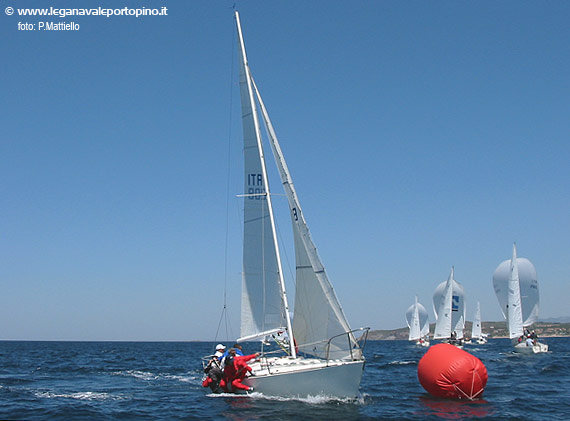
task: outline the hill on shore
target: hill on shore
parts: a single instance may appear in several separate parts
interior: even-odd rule
[[[537,322],[532,327],[539,337],[563,337],[570,336],[570,323]],[[368,336],[368,340],[407,340],[409,331],[408,327],[402,327],[402,328],[390,330],[371,330]],[[509,337],[505,320],[500,322],[482,322],[482,332],[487,334],[492,338],[498,338]],[[472,326],[472,322],[467,321],[465,327],[465,331],[469,337]],[[432,323],[430,326],[430,336],[432,336],[436,325]]]

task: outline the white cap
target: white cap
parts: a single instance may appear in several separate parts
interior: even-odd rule
[[[227,348],[222,344],[218,344],[215,349],[217,350],[215,351],[221,350]]]

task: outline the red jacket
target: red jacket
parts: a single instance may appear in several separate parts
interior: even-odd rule
[[[224,379],[226,384],[230,384],[233,380],[237,378],[242,379],[246,377],[247,372],[251,372],[253,370],[246,364],[250,360],[256,358],[256,354],[253,354],[245,356],[237,356],[233,358],[233,364],[227,364],[224,369]]]

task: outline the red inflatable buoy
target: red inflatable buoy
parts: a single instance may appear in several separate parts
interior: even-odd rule
[[[438,344],[431,347],[422,358],[418,365],[418,379],[426,391],[432,395],[438,397],[473,400],[481,397],[488,378],[486,368],[478,358],[450,344]]]

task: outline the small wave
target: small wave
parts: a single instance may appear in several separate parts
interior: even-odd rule
[[[567,371],[567,367],[565,367],[561,365],[554,363],[556,364],[552,364],[544,366],[541,370],[542,375],[543,374],[550,373],[562,373],[566,371]]]
[[[254,395],[254,393],[250,394],[244,394],[224,393],[210,393],[205,396],[212,398],[246,398],[250,397]]]
[[[137,379],[148,381],[157,380],[173,380],[185,383],[194,383],[200,378],[194,375],[184,375],[162,374],[164,373],[154,374],[150,372],[136,370],[128,370],[124,371],[117,371],[110,374],[115,375],[129,377],[133,377]]]
[[[250,396],[254,397],[262,398],[270,400],[283,401],[298,401],[303,402],[309,404],[318,405],[325,404],[333,402],[344,403],[355,403],[364,404],[364,397],[360,396],[356,398],[341,398],[333,396],[323,395],[316,395],[314,396],[310,395],[306,397],[280,397],[266,396],[260,393],[254,392]]]
[[[417,361],[393,361],[389,363],[387,364],[389,365],[404,365],[417,364]]]
[[[140,371],[136,370],[128,370],[126,371],[120,371],[112,373],[113,375],[117,375],[129,377],[134,377],[138,379],[146,380],[147,381],[152,380],[156,380],[160,377],[149,372]]]
[[[306,397],[285,397],[265,395],[259,392],[254,392],[246,394],[222,393],[215,394],[211,393],[206,395],[207,397],[220,398],[220,397],[227,398],[236,398],[240,399],[244,398],[257,399],[262,399],[280,402],[285,402],[296,401],[314,405],[319,405],[333,402],[344,403],[351,403],[364,404],[364,396],[360,396],[356,398],[339,398],[334,396],[322,395],[316,395],[314,396],[310,395]]]
[[[57,398],[73,399],[82,400],[118,400],[125,399],[122,397],[102,392],[83,392],[65,393],[43,392],[35,392],[34,395],[39,398],[46,398],[50,399]]]
[[[171,380],[174,380],[186,383],[193,383],[200,379],[199,378],[195,376],[190,376],[170,375],[160,375],[160,377]]]

